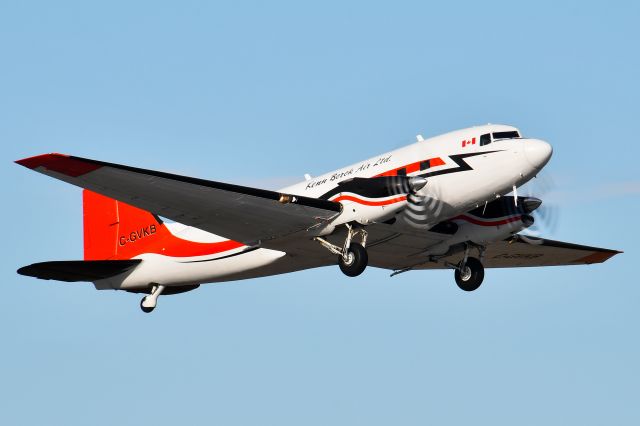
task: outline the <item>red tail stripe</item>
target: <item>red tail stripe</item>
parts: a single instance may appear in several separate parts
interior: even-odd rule
[[[244,247],[243,243],[230,240],[209,243],[189,241],[172,234],[166,225],[148,212],[93,192],[84,189],[83,193],[85,250],[85,260],[120,259],[130,259],[142,254],[156,254],[173,257],[190,257],[212,255]]]
[[[149,247],[144,248],[145,253],[153,253],[173,257],[189,257],[202,256],[216,254],[236,249],[245,246],[242,243],[230,240],[212,243],[199,243],[181,239],[172,235],[165,234],[161,240]]]

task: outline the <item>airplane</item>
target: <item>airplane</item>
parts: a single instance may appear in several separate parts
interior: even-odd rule
[[[359,276],[369,266],[390,270],[395,275],[415,270],[452,269],[457,287],[469,292],[480,288],[487,268],[536,267],[601,263],[622,252],[527,236],[521,232],[535,224],[533,214],[543,201],[536,197],[518,196],[517,189],[537,176],[553,156],[551,144],[539,139],[524,137],[516,127],[492,124],[463,129],[426,139],[419,135],[415,143],[315,177],[306,175],[303,182],[275,191],[214,181],[60,154],[46,154],[15,161],[19,165],[83,188],[84,260],[39,262],[19,269],[18,274],[49,280],[92,283],[99,290],[123,290],[144,295],[139,304],[144,313],[155,310],[159,296],[193,291],[202,284],[248,279],[334,265],[349,277]]]

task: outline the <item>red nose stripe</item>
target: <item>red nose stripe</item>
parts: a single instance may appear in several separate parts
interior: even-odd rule
[[[15,161],[16,163],[28,168],[33,169],[43,167],[48,170],[63,174],[70,177],[78,177],[100,168],[101,166],[73,158],[66,155],[55,153],[45,154]]]

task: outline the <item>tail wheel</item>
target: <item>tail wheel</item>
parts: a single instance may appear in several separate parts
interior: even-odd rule
[[[153,284],[150,294],[142,298],[140,303],[140,307],[143,312],[148,313],[152,312],[156,307],[158,298],[162,293],[165,289],[164,285]]]
[[[147,304],[147,296],[145,296],[140,302],[140,307],[143,312],[148,313],[152,312],[155,308],[155,306],[146,306]]]
[[[345,256],[338,256],[339,267],[344,274],[350,277],[354,277],[359,275],[366,269],[368,262],[368,255],[366,250],[360,243],[351,243]]]
[[[455,279],[458,286],[461,289],[468,292],[478,289],[484,280],[484,268],[482,264],[478,259],[470,257],[464,266],[455,270]]]

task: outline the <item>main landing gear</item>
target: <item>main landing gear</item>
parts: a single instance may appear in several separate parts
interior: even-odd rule
[[[467,246],[463,260],[456,266],[454,266],[455,272],[454,274],[456,283],[460,289],[469,292],[477,290],[481,285],[484,279],[484,267],[480,259],[469,257],[469,246]],[[479,248],[480,258],[484,258],[484,248]]]
[[[352,277],[358,276],[366,269],[368,262],[368,255],[364,246],[360,244],[352,242],[345,254],[338,257],[338,263],[341,271],[346,275]]]
[[[366,248],[367,232],[363,229],[355,229],[352,225],[346,224],[347,230],[347,235],[343,247],[337,246],[320,237],[315,238],[320,244],[334,254],[338,255],[338,264],[342,272],[349,277],[354,277],[359,275],[366,269],[368,262],[368,256]],[[361,237],[361,243],[351,241],[359,234]]]
[[[470,292],[479,288],[484,279],[484,268],[481,262],[475,258],[471,257],[467,259],[466,264],[461,263],[455,271],[455,280],[459,288],[465,291]]]
[[[447,261],[442,262],[445,266],[454,270],[454,275],[456,283],[460,289],[469,292],[477,290],[481,285],[484,279],[484,267],[482,262],[486,248],[482,246],[469,242],[465,244],[464,257],[457,265]],[[442,257],[447,257],[451,254],[446,254],[440,257],[436,256],[430,256],[428,261],[412,266],[394,271],[391,275],[391,277],[413,270],[417,266],[429,263],[437,263],[442,260]],[[479,258],[469,257],[470,248],[476,248],[479,254]]]
[[[166,286],[160,285],[153,285],[152,289],[150,294],[142,298],[140,305],[141,310],[146,313],[149,313],[153,311],[157,305],[157,300],[160,295],[164,290]]]

